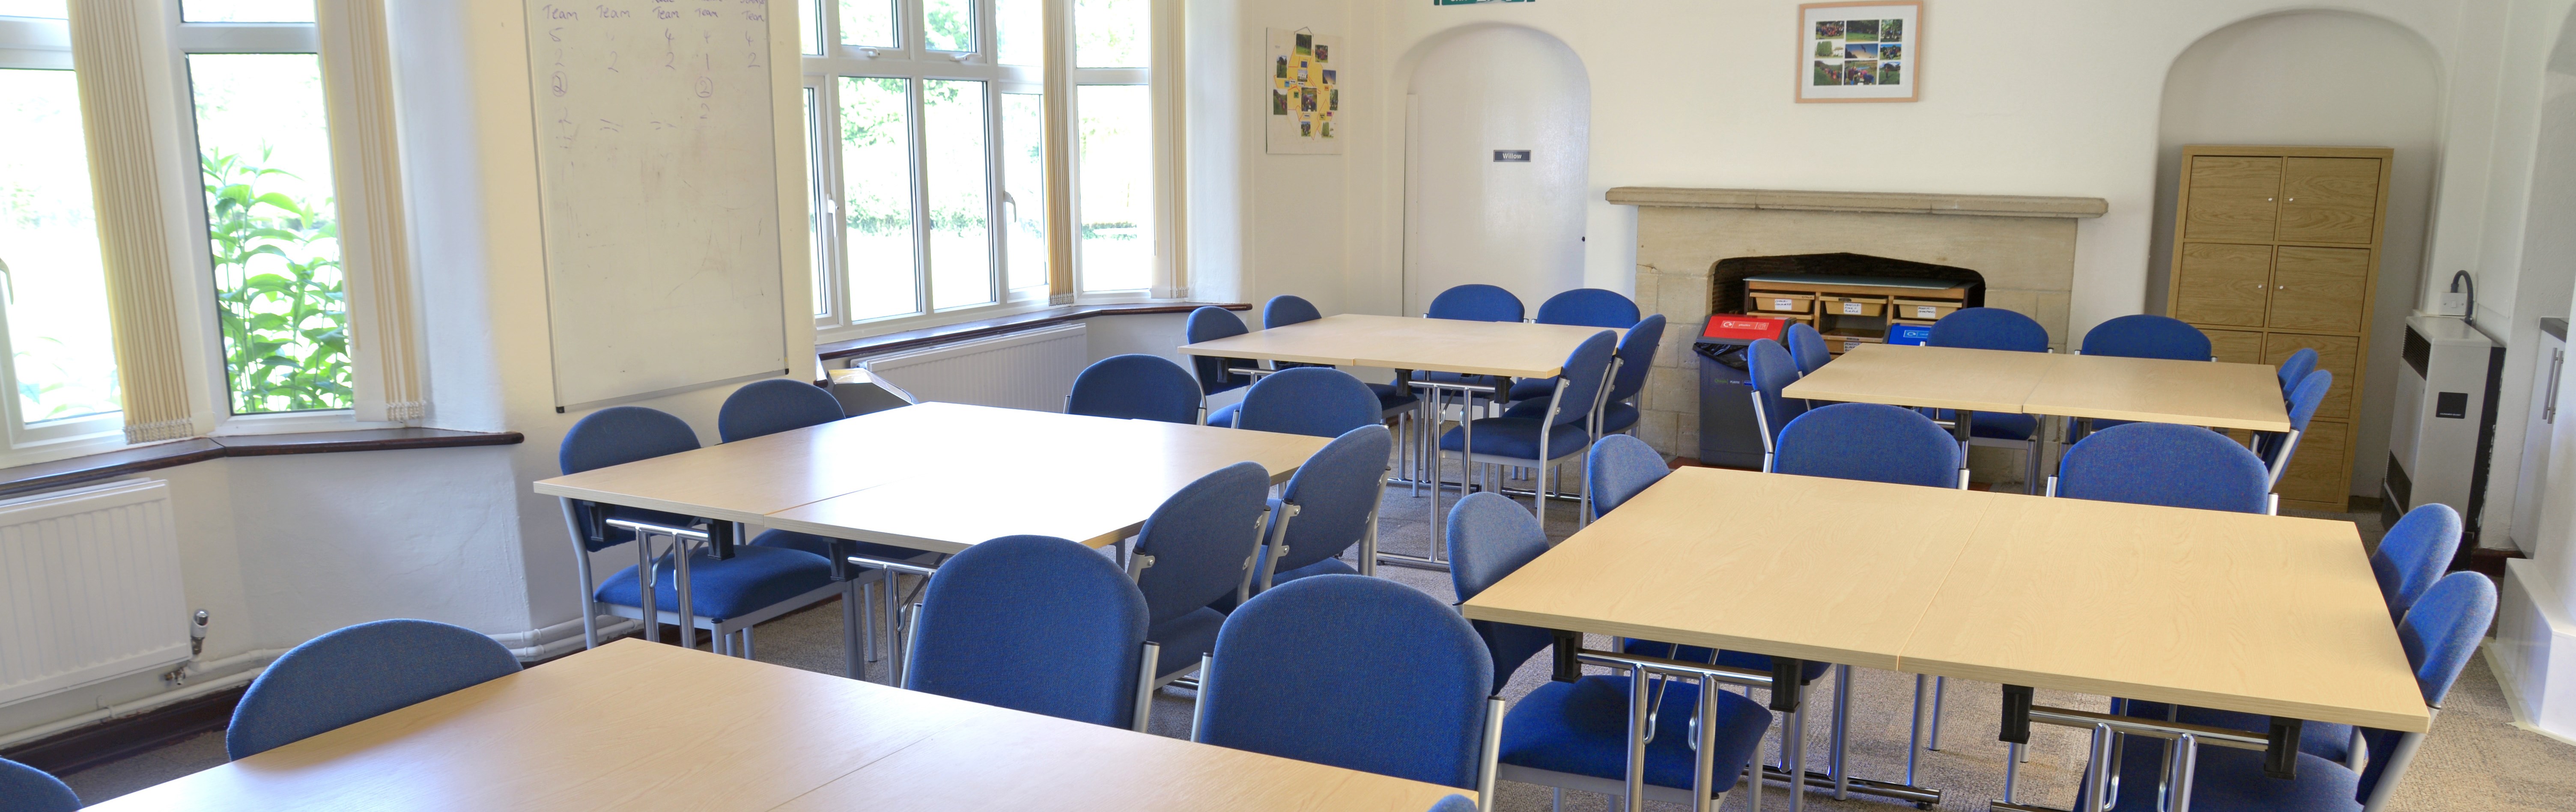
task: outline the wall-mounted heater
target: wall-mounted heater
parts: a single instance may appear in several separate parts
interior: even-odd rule
[[[2492,451],[2505,348],[2466,320],[2456,317],[2415,316],[2407,318],[2389,443],[2390,457],[2382,487],[2384,521],[2390,524],[2416,506],[2438,502],[2460,511],[2466,531],[2455,566],[2476,549]]]

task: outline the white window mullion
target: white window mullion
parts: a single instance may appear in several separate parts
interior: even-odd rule
[[[929,195],[928,148],[925,138],[927,130],[924,120],[926,111],[924,78],[916,67],[906,79],[911,176],[910,191],[915,249],[914,273],[917,302],[915,314],[932,314],[934,302],[931,213]]]

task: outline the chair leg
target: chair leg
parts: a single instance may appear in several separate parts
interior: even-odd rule
[[[741,651],[740,656],[744,659],[749,660],[754,659],[753,646],[753,626],[746,626],[739,631],[741,639]]]
[[[861,583],[858,593],[859,631],[858,635],[866,662],[873,663],[879,660],[877,643],[874,604],[874,587],[867,583]]]
[[[1936,752],[1941,750],[1940,741],[1946,684],[1946,676],[1933,678],[1931,716],[1927,750]]]

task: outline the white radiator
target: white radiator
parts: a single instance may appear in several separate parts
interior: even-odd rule
[[[1085,327],[1080,322],[867,359],[859,366],[912,394],[917,400],[1060,412],[1074,380],[1087,362],[1089,354]]]
[[[121,482],[0,501],[0,704],[171,666],[190,657],[184,594],[169,492],[163,480]]]

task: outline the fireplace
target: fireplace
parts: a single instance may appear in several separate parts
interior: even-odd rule
[[[1640,435],[1661,452],[1688,458],[1698,450],[1698,366],[1690,345],[1710,313],[1741,312],[1744,276],[1779,273],[1819,273],[1978,281],[1981,304],[2026,313],[2049,329],[2053,343],[2063,349],[2075,258],[2076,220],[2102,216],[2108,202],[2092,198],[1622,187],[1607,192],[1609,203],[1639,206],[1635,293],[1642,307],[1664,314],[1671,323],[1641,400]]]

